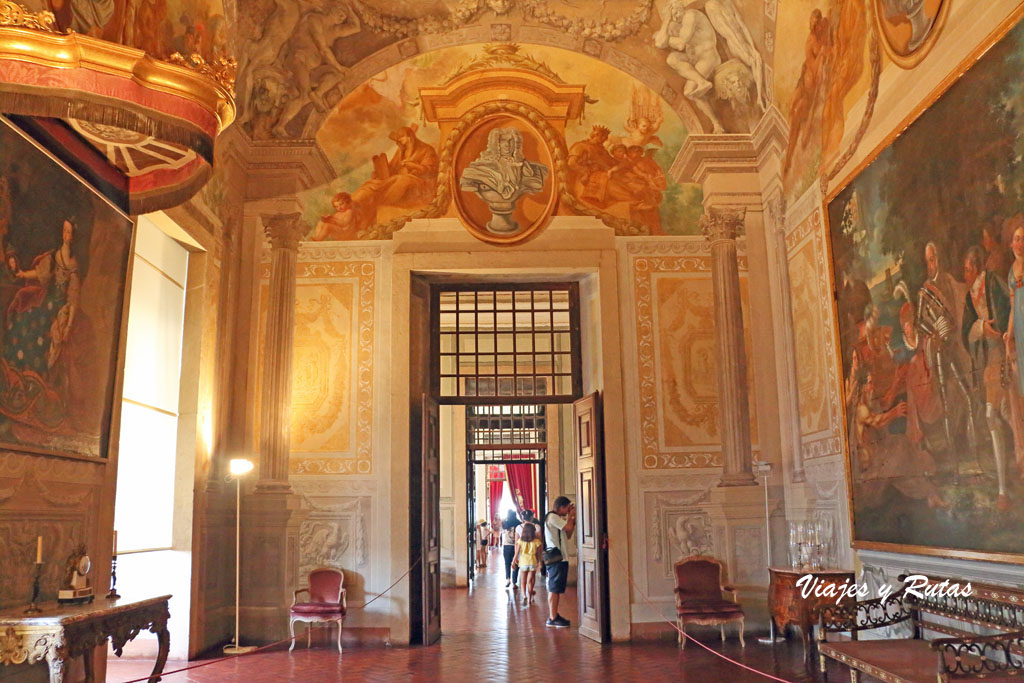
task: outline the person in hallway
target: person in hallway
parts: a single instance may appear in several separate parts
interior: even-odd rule
[[[522,537],[516,542],[515,553],[512,565],[520,571],[522,577],[523,599],[523,605],[532,604],[533,600],[536,572],[539,563],[538,556],[541,543],[537,536],[533,523],[524,523],[522,530]]]
[[[518,569],[513,567],[513,559],[516,552],[517,529],[520,525],[520,521],[515,510],[509,509],[506,519],[502,522],[501,541],[505,564],[506,581],[505,588],[518,584]]]
[[[560,597],[565,591],[568,572],[568,564],[567,539],[572,536],[576,525],[576,508],[566,496],[560,496],[554,500],[553,510],[546,513],[543,526],[545,551],[543,558],[547,568],[547,581],[549,612],[549,617],[546,623],[547,627],[562,628],[569,627],[571,622],[557,613]],[[553,555],[558,559],[551,561]]]
[[[536,519],[532,510],[528,509],[523,509],[521,523],[516,527],[515,532],[514,541],[518,542],[521,538],[523,529],[526,524],[533,524],[537,533],[540,534],[541,526],[541,522]],[[517,590],[520,583],[518,579],[520,570],[514,567],[513,570],[513,585]],[[543,574],[545,567],[541,561],[537,569]],[[531,595],[536,595],[535,589],[531,589]]]
[[[485,569],[486,565],[488,545],[490,533],[486,520],[479,520],[476,530],[477,552],[477,560],[476,567]]]

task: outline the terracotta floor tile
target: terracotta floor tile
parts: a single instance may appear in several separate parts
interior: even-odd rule
[[[222,681],[244,681],[250,683],[297,681],[314,683],[334,681],[511,681],[672,681],[688,683],[743,683],[770,680],[729,664],[691,644],[682,653],[672,641],[650,641],[602,646],[578,635],[576,606],[572,590],[564,596],[561,613],[574,623],[571,629],[546,629],[546,593],[538,581],[537,602],[524,608],[505,590],[501,562],[492,562],[473,591],[445,589],[442,618],[443,637],[439,645],[428,647],[360,648],[347,646],[341,658],[331,647],[326,632],[316,631],[311,651],[302,644],[293,652],[271,651],[164,677],[168,683],[210,683]],[[748,634],[746,650],[741,649],[735,635],[729,634],[724,647],[712,630],[699,633],[702,641],[730,657],[794,683],[815,683],[820,677],[803,666],[799,639],[795,638],[774,648],[759,644],[753,634]],[[122,682],[149,674],[152,662],[112,659],[108,665],[108,681]],[[831,680],[846,680],[849,674],[836,668]],[[188,663],[170,661],[165,670],[180,668]]]

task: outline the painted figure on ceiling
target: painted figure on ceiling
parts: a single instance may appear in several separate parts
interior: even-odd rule
[[[357,33],[361,30],[361,23],[355,12],[342,6],[332,8],[328,11],[313,2],[301,3],[307,8],[300,18],[286,46],[281,66],[298,95],[287,100],[273,130],[275,137],[289,137],[284,128],[308,103],[312,103],[319,111],[324,112],[328,109],[323,97],[342,81],[347,70],[337,59],[333,46],[338,39]]]
[[[762,58],[744,21],[732,0],[705,0],[703,8],[714,29],[725,41],[730,53],[748,67],[753,77],[758,102],[763,110],[769,106],[764,83],[764,67]],[[690,2],[691,7],[696,3]]]
[[[512,216],[518,200],[524,195],[540,192],[543,188],[549,170],[546,166],[526,159],[524,155],[522,133],[514,128],[497,128],[489,131],[486,149],[463,170],[459,183],[460,189],[476,193],[489,207],[493,215],[486,225],[488,231],[499,234],[514,233],[521,227]]]
[[[789,120],[790,124],[790,133],[784,168],[787,172],[793,160],[793,152],[798,146],[802,147],[809,130],[810,118],[814,109],[819,107],[826,67],[830,53],[832,36],[829,21],[817,7],[812,11],[810,19],[810,29],[805,46],[805,58],[791,104]]]
[[[654,46],[659,49],[669,49],[669,54],[665,62],[687,81],[682,92],[710,120],[714,133],[724,133],[725,129],[711,106],[710,95],[714,86],[712,80],[715,71],[723,62],[717,48],[717,35],[708,17],[703,12],[690,8],[685,0],[672,0],[669,5],[667,18],[654,38]]]
[[[463,173],[459,184],[464,188],[478,191],[482,189],[489,189],[499,194],[501,198],[508,201],[518,193],[534,193],[542,189],[548,169],[541,164],[527,160],[523,154],[523,145],[521,133],[515,129],[492,129],[488,135],[487,147],[476,160],[470,163]]]
[[[312,240],[317,241],[342,241],[359,239],[361,232],[372,225],[374,221],[374,216],[371,210],[373,207],[355,203],[351,195],[346,192],[340,192],[333,197],[331,201],[335,213],[322,216],[315,228]]]
[[[397,149],[389,160],[382,154],[373,157],[374,169],[371,179],[353,194],[353,199],[357,201],[368,194],[373,197],[375,204],[402,207],[419,207],[433,200],[436,189],[439,161],[436,150],[429,144],[419,139],[416,134],[418,126],[414,123],[392,132],[388,137],[397,144]]]
[[[830,164],[838,154],[845,128],[844,100],[863,75],[869,26],[863,4],[857,0],[831,0],[827,14],[816,8],[811,12],[803,66],[794,92],[789,115],[790,135],[784,168],[788,188],[793,188],[795,178],[791,177],[800,168],[800,173]]]

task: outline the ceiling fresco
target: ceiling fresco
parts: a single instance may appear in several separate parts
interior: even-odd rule
[[[372,0],[351,1],[323,0],[241,0],[238,11],[239,59],[238,101],[242,112],[240,123],[254,139],[306,139],[314,137],[335,104],[378,74],[416,56],[447,47],[494,42],[512,42],[562,48],[597,59],[626,72],[654,92],[695,132],[748,132],[772,98],[770,70],[775,2],[758,0]],[[572,81],[584,78],[586,61],[567,67],[565,77]]]
[[[676,234],[696,231],[702,196],[699,186],[674,182],[667,173],[689,131],[677,113],[650,89],[624,73],[594,59],[558,48],[494,44],[448,48],[416,56],[390,67],[359,86],[332,109],[315,138],[339,175],[331,183],[303,192],[304,218],[311,228],[311,240],[343,240],[378,236],[373,228],[430,204],[440,183],[448,182],[439,169],[443,137],[432,108],[425,110],[424,99],[436,96],[440,86],[464,79],[469,72],[474,80],[486,79],[492,69],[508,68],[541,74],[548,81],[579,92],[582,107],[558,123],[559,144],[567,151],[567,183],[571,192],[585,207],[601,212],[610,224],[619,226],[615,219],[630,222],[642,234]],[[560,215],[579,213],[567,205],[559,209]]]

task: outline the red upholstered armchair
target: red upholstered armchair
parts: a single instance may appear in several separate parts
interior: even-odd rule
[[[675,592],[677,611],[677,620],[680,631],[685,631],[686,624],[711,625],[719,625],[722,641],[725,641],[724,624],[730,622],[739,621],[739,637],[741,646],[745,647],[744,634],[744,613],[738,603],[738,592],[731,586],[723,584],[724,574],[721,561],[707,556],[691,556],[681,560],[674,565],[676,580]],[[686,639],[681,632],[678,638],[680,647],[685,647]],[[732,593],[732,601],[723,598],[723,591]]]
[[[292,640],[289,652],[293,650],[295,645],[295,636],[294,625],[297,620],[311,624],[307,634],[307,648],[310,647],[312,624],[316,622],[337,622],[338,626],[337,646],[340,654],[342,650],[341,639],[344,619],[347,611],[346,590],[343,586],[344,574],[340,570],[332,568],[316,568],[309,573],[309,588],[296,589],[290,611],[289,628]],[[309,600],[305,602],[298,602],[298,596],[303,593],[309,594]]]

